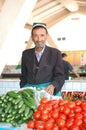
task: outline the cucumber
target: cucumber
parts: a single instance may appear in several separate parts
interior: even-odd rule
[[[3,108],[0,108],[0,116],[3,112]]]
[[[0,117],[0,121],[5,122],[6,120],[5,116],[4,118],[3,116],[1,119]]]
[[[28,100],[24,98],[23,100],[27,107],[28,106],[30,109],[31,107],[31,103],[30,105]]]
[[[9,114],[11,114],[13,110],[13,109],[12,105],[8,111]]]
[[[18,115],[15,115],[15,119],[20,119],[20,114],[16,114]]]
[[[22,99],[23,98],[18,98],[15,102],[15,104],[18,104]]]
[[[26,106],[25,113],[24,112],[25,117],[29,115],[30,109],[30,108]]]
[[[12,105],[10,101],[7,105],[7,108],[5,109],[5,113],[7,113],[12,109],[11,105]]]
[[[14,115],[18,113],[16,112],[18,111],[14,110],[12,111],[12,115]]]
[[[9,96],[15,98],[20,98],[22,96],[20,95],[15,91],[10,91],[6,94]]]
[[[23,106],[24,102],[25,101],[21,100],[18,105],[18,108],[21,108]]]
[[[32,112],[34,111],[30,109],[29,118],[31,118],[34,112]]]
[[[22,94],[26,99],[27,96],[27,98],[31,96],[27,93],[28,92],[24,90],[23,89]]]
[[[6,115],[7,114],[3,113],[2,112],[1,117],[5,117]]]
[[[34,97],[34,93],[32,89],[25,89],[26,92],[32,97]]]
[[[4,93],[1,97],[1,101],[2,100],[6,98],[6,95]]]
[[[12,98],[14,99],[10,102],[14,104],[15,104],[15,103],[17,99]]]
[[[24,103],[19,111],[19,113],[22,113],[25,109],[25,105]]]
[[[25,120],[27,120],[28,118],[28,120],[33,118],[33,110],[30,109],[30,111],[28,115],[23,118]]]
[[[13,115],[12,114],[8,114],[7,117],[8,118],[12,117]]]
[[[0,103],[1,105],[3,101],[0,99]]]
[[[8,101],[12,101],[13,99],[13,97],[9,97],[8,100]]]

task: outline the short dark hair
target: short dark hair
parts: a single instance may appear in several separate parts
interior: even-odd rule
[[[62,58],[67,57],[67,54],[65,53],[60,54],[62,55]]]
[[[41,28],[40,27],[45,29],[46,31],[46,33],[48,33],[47,28],[45,23],[33,23],[31,34],[32,36],[33,34],[33,30],[37,28]]]

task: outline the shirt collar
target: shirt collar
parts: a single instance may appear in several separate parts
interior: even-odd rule
[[[45,45],[41,51],[40,51],[39,55],[42,55],[45,49]],[[37,51],[35,49],[35,54],[37,54]]]

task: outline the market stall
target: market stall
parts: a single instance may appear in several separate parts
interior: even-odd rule
[[[52,107],[50,106],[49,108],[48,104],[49,102],[53,102],[50,104],[53,104],[55,107],[58,106],[57,110],[58,109],[59,111],[60,107],[65,106],[64,103],[69,103],[65,105],[67,105],[73,103],[73,105],[75,104],[75,102],[80,101],[80,102],[82,105],[79,106],[81,110],[86,112],[86,80],[69,80],[65,81],[65,83],[62,88],[61,93],[62,91],[62,97],[58,97],[56,96],[50,95],[43,90],[41,90],[34,88],[34,89],[30,87],[31,88],[26,88],[20,89],[19,84],[20,80],[18,79],[1,79],[0,82],[0,119],[0,124],[1,130],[22,130],[29,130],[28,126],[29,120],[32,120],[33,122],[34,117],[34,113],[38,110],[40,105],[40,101],[47,98],[47,105],[46,105],[48,109]],[[81,125],[82,126],[80,127],[84,129],[78,129],[81,130],[85,130],[86,128],[86,126],[82,125],[83,123]],[[62,101],[61,103],[63,104],[62,106],[58,105],[58,101],[59,102]],[[73,97],[74,94],[76,97],[80,95],[80,97],[76,98]],[[75,130],[73,129],[69,129],[69,128],[66,130]],[[86,124],[85,120],[84,119],[84,124]],[[78,92],[76,94],[76,96],[74,92]],[[84,107],[83,108],[80,106],[83,106],[84,103]],[[54,113],[55,116],[58,114]],[[47,130],[49,129],[45,129],[43,130]],[[66,118],[65,121],[67,122]],[[75,110],[75,107],[73,106],[74,108]],[[45,108],[42,109],[45,110]],[[69,114],[68,114],[69,116],[71,115]],[[43,122],[45,121],[40,121]],[[81,95],[82,93],[82,97]],[[72,95],[72,99],[71,97]],[[55,105],[56,103],[57,105]],[[67,109],[69,109],[68,107]],[[59,114],[61,114],[60,112]],[[83,120],[81,121],[83,122]],[[4,122],[4,126],[3,124]],[[67,127],[69,127],[68,125]],[[71,93],[73,94],[70,94]],[[68,116],[67,117],[68,119]]]

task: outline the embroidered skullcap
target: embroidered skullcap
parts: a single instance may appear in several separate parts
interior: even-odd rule
[[[32,29],[36,28],[37,27],[42,27],[46,29],[47,31],[46,24],[44,23],[33,23]]]

